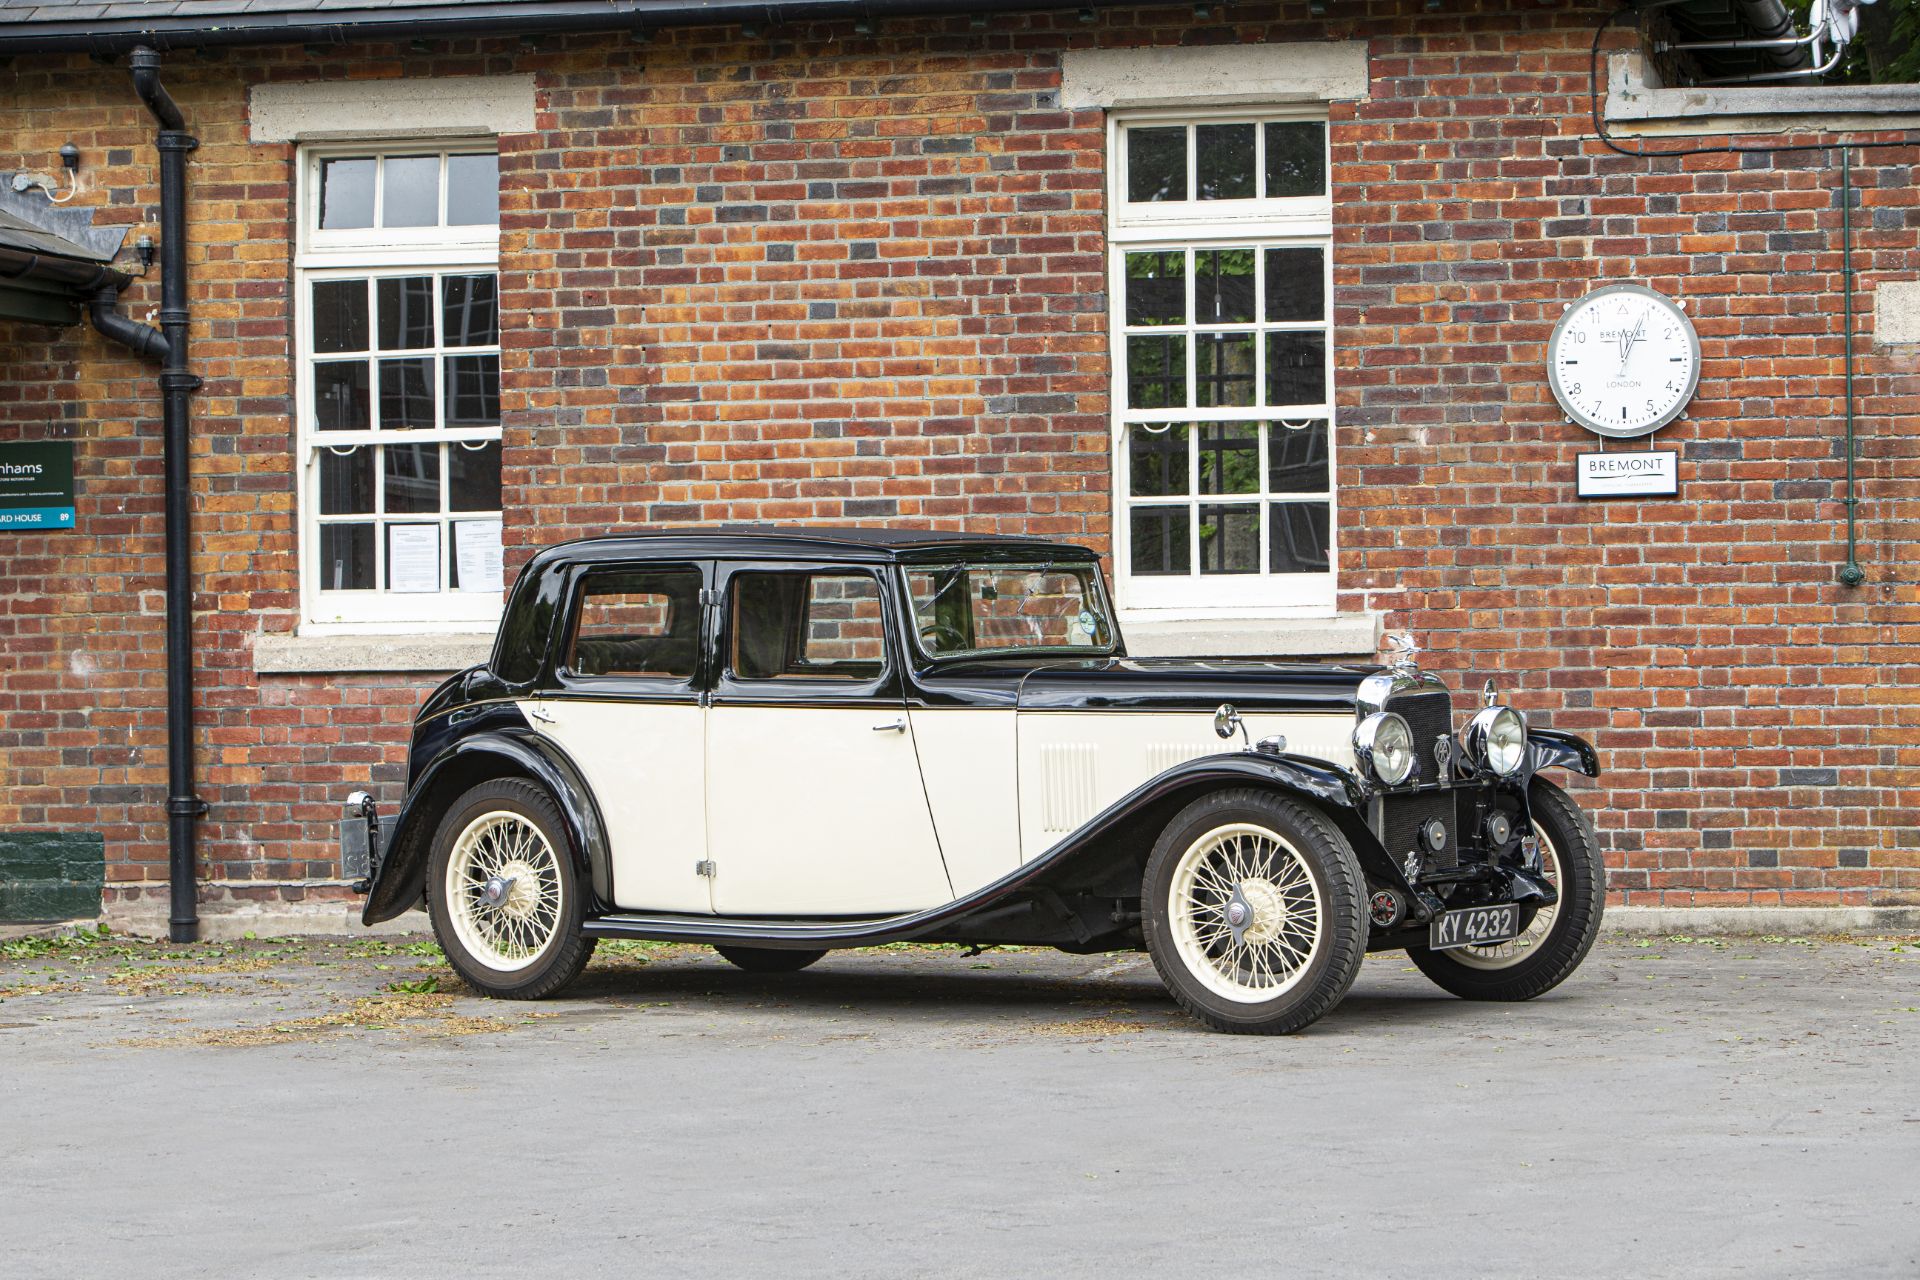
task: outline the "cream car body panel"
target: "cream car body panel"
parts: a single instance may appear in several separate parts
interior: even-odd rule
[[[712,912],[711,880],[699,874],[697,864],[707,856],[705,709],[694,703],[675,703],[550,699],[519,704],[536,732],[553,741],[585,774],[609,831],[614,901],[619,907],[701,913]]]
[[[1211,712],[1020,711],[1018,717],[1020,848],[1025,861],[1040,856],[1110,805],[1154,777],[1189,759],[1242,749],[1240,735],[1224,741],[1214,731]],[[1352,768],[1355,759],[1350,740],[1352,715],[1279,713],[1249,713],[1243,718],[1252,741],[1279,734],[1287,739],[1286,752]]]
[[[1015,713],[1011,708],[971,708],[963,709],[915,709],[910,716],[927,795],[955,896],[962,896],[995,881],[1021,865]]]
[[[913,729],[904,706],[871,703],[856,707],[714,705],[707,710],[708,855],[714,864],[714,909],[726,915],[881,915],[933,908],[953,899],[916,757]]]

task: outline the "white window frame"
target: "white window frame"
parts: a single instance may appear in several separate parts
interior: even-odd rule
[[[382,584],[368,591],[323,591],[320,587],[319,457],[325,446],[502,440],[501,426],[396,432],[318,431],[314,413],[312,284],[325,280],[470,273],[499,273],[499,227],[493,224],[399,228],[378,227],[386,166],[376,166],[375,227],[350,230],[318,230],[321,162],[341,157],[442,156],[441,216],[444,220],[448,186],[444,174],[445,156],[498,153],[496,138],[396,139],[301,146],[296,158],[296,225],[294,271],[295,459],[301,635],[479,633],[495,630],[504,604],[501,592],[445,589],[434,592],[389,592]],[[443,582],[453,522],[487,513],[421,514],[419,522],[440,524]],[[369,516],[376,529],[376,567],[384,562],[381,516]],[[498,347],[462,349],[492,355]],[[369,310],[370,333],[376,331],[377,317]],[[384,480],[377,469],[374,481],[377,493]],[[435,388],[443,409],[445,390]],[[443,464],[442,486],[451,481]]]
[[[1109,323],[1111,361],[1110,430],[1116,596],[1122,623],[1186,618],[1319,617],[1335,614],[1338,567],[1337,422],[1334,401],[1333,255],[1330,147],[1326,162],[1330,189],[1322,196],[1143,203],[1127,202],[1128,168],[1124,132],[1129,127],[1300,121],[1326,124],[1325,107],[1238,107],[1111,110],[1107,118]],[[1132,574],[1130,510],[1136,505],[1176,505],[1172,499],[1131,498],[1127,430],[1134,423],[1207,421],[1279,422],[1269,408],[1127,409],[1126,254],[1152,250],[1316,246],[1323,252],[1328,401],[1296,410],[1295,414],[1327,421],[1329,490],[1323,495],[1287,493],[1288,498],[1326,501],[1329,508],[1329,569],[1323,574],[1271,574],[1264,571],[1270,541],[1263,518],[1262,573],[1205,575],[1197,572],[1181,577]],[[1187,504],[1198,505],[1268,504],[1267,442],[1263,432],[1260,459],[1261,490],[1254,495],[1198,495],[1197,476],[1191,472]],[[1188,273],[1189,307],[1187,325],[1163,327],[1166,333],[1285,329],[1287,324],[1197,325],[1191,306],[1193,275]],[[1256,128],[1256,173],[1264,168],[1265,130]],[[1196,191],[1197,147],[1188,147],[1189,191]],[[1198,360],[1186,361],[1190,402]],[[1197,450],[1189,450],[1190,467],[1197,468]]]

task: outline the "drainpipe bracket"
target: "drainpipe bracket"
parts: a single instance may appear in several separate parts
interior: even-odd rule
[[[201,817],[209,813],[209,805],[205,800],[193,795],[170,797],[167,803],[168,814],[192,817]]]
[[[162,131],[156,137],[156,148],[162,151],[177,151],[190,152],[197,149],[200,144],[198,139],[191,134],[175,131]]]
[[[159,382],[163,391],[183,391],[190,392],[198,390],[204,383],[199,376],[189,372],[174,370],[165,370],[160,373]]]

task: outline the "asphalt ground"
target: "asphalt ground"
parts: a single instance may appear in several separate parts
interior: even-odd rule
[[[838,953],[798,976],[751,978],[699,947],[608,947],[565,998],[531,1006],[464,995],[429,940],[374,938],[171,946],[100,938],[0,942],[0,1276],[869,1276],[1920,1277],[1920,942],[1913,939],[1607,939],[1563,988],[1526,1006],[1474,1005],[1445,996],[1393,954],[1371,956],[1346,1003],[1306,1034],[1273,1040],[1206,1033],[1171,1004],[1144,957],[905,947]]]

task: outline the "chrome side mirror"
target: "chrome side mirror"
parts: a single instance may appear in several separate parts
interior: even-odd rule
[[[1213,727],[1217,736],[1223,739],[1229,739],[1237,730],[1243,738],[1243,746],[1251,749],[1250,737],[1245,725],[1235,707],[1230,703],[1223,703],[1216,710],[1213,716]]]

